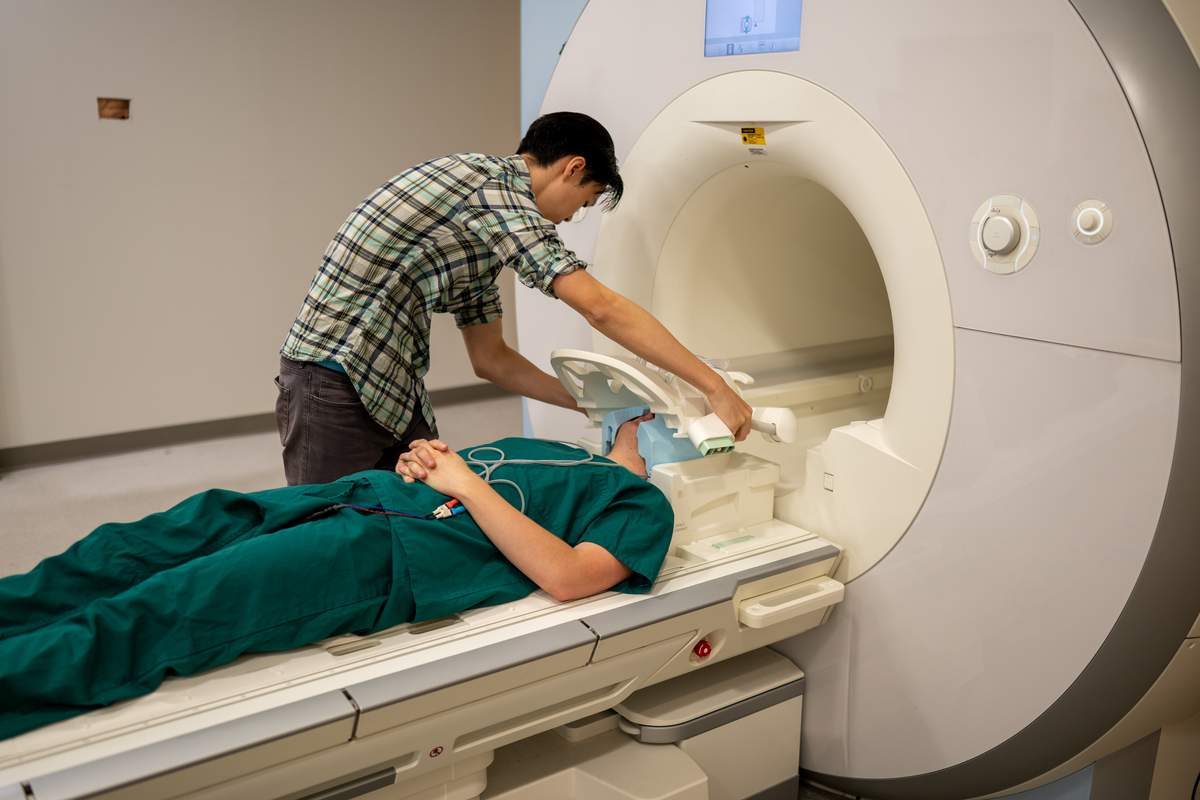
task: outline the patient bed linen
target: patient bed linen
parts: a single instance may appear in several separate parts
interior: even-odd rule
[[[523,597],[537,586],[508,562],[466,513],[447,520],[422,520],[343,509],[322,513],[333,505],[346,504],[424,515],[447,499],[423,484],[407,484],[391,472],[366,471],[329,483],[245,493],[216,489],[197,494],[171,509],[134,522],[104,524],[60,555],[45,560],[27,574],[0,578],[0,740],[120,700],[149,693],[168,675],[196,673],[228,662],[245,653],[287,650],[341,633],[366,633]],[[527,515],[572,545],[588,540],[606,548],[634,573],[616,591],[648,592],[661,566],[673,530],[670,506],[659,490],[619,466],[504,465],[492,477],[515,482],[525,494]],[[560,444],[521,439],[494,442],[510,458],[576,460],[581,451]],[[497,491],[517,506],[513,488],[499,484]],[[494,459],[495,450],[476,453]]]

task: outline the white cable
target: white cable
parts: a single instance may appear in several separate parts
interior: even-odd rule
[[[572,467],[590,465],[605,467],[619,467],[623,465],[612,462],[594,460],[595,456],[579,446],[560,441],[548,440],[535,440],[557,444],[582,451],[587,458],[570,460],[552,459],[509,459],[501,448],[493,446],[479,446],[467,451],[465,462],[472,467],[479,467],[482,472],[476,473],[490,485],[508,484],[517,492],[520,503],[519,511],[524,514],[526,506],[526,500],[522,490],[516,483],[510,480],[492,478],[492,473],[500,467],[514,464],[560,466]],[[493,451],[499,454],[499,459],[485,460],[476,456],[478,451]]]

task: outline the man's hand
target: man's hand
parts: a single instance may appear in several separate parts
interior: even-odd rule
[[[753,409],[727,384],[723,383],[720,388],[707,396],[708,401],[713,410],[734,435],[735,441],[742,441],[749,435]]]
[[[440,440],[426,440],[420,439],[410,443],[410,451],[401,455],[395,470],[408,483],[419,480],[437,491],[451,497],[461,498],[481,482],[479,476],[475,474],[461,457]]]

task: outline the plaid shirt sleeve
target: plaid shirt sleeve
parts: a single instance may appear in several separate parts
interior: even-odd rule
[[[464,225],[492,250],[503,264],[514,269],[521,283],[556,298],[552,286],[555,278],[588,266],[564,245],[553,226],[538,210],[532,199],[502,181],[492,180],[482,185],[464,211]]]
[[[502,317],[502,308],[499,289],[494,283],[478,298],[456,310],[453,315],[458,328],[488,323]]]

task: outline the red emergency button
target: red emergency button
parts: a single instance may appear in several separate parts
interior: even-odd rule
[[[706,658],[712,653],[712,645],[705,639],[701,639],[694,647],[693,652],[696,657],[701,659]]]

